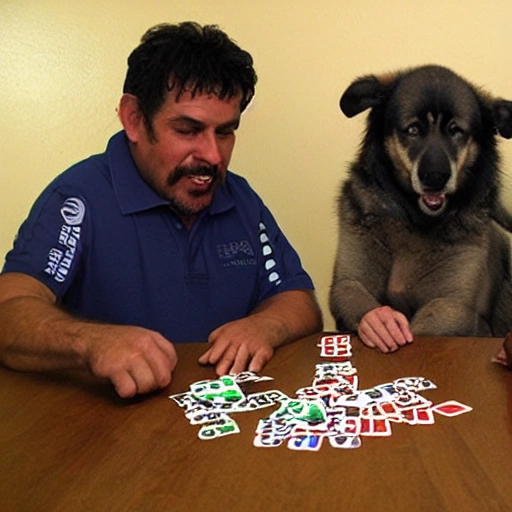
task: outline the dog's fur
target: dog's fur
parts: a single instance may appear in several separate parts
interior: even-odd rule
[[[349,118],[369,109],[366,132],[357,158],[352,164],[339,198],[339,240],[330,294],[330,307],[339,330],[356,332],[358,323],[367,312],[382,305],[387,305],[407,315],[414,335],[477,336],[504,336],[511,327],[512,305],[510,279],[510,254],[508,230],[512,227],[511,219],[500,203],[499,159],[496,135],[512,138],[512,102],[494,98],[446,68],[438,66],[424,66],[382,76],[369,75],[355,80],[341,97],[340,108]]]

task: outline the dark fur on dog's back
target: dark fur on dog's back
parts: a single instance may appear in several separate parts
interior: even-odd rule
[[[424,66],[380,77],[372,75],[356,79],[344,93],[340,101],[341,110],[350,118],[370,108],[365,135],[357,158],[351,165],[348,179],[343,185],[339,200],[339,243],[330,296],[331,310],[339,329],[355,331],[360,320],[368,311],[385,304],[401,311],[408,316],[414,334],[447,335],[501,335],[510,328],[509,243],[507,235],[496,223],[508,229],[512,226],[511,217],[500,202],[500,176],[496,134],[508,138],[512,137],[512,102],[494,98],[446,68],[435,66]]]

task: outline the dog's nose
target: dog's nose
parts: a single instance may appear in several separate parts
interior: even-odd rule
[[[451,168],[450,161],[446,153],[442,149],[435,147],[429,149],[422,155],[418,169],[418,177],[425,191],[436,192],[442,191],[445,187],[451,176],[452,171]]]

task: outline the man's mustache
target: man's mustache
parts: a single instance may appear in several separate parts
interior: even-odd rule
[[[176,184],[179,180],[185,177],[200,176],[211,176],[215,180],[218,174],[218,170],[217,166],[197,166],[195,167],[177,167],[173,173],[168,180],[168,185],[172,185]]]

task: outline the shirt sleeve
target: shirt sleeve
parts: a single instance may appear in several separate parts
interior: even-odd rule
[[[84,246],[84,238],[86,230],[87,204],[84,198],[72,192],[68,192],[52,187],[45,190],[34,204],[27,218],[19,229],[12,250],[7,253],[5,262],[2,272],[20,272],[34,277],[50,288],[56,295],[58,299],[62,298],[78,270]]]
[[[262,204],[261,217],[258,227],[258,238],[261,264],[259,271],[259,302],[278,293],[286,291],[302,289],[307,290],[313,290],[314,286],[310,276],[303,268],[298,254],[291,245],[266,206]]]

